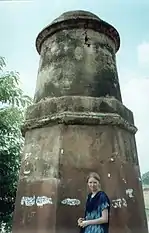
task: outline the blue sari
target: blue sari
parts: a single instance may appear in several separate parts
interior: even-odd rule
[[[93,194],[89,194],[87,199],[85,213],[85,220],[91,220],[99,218],[102,216],[102,211],[105,209],[109,210],[108,211],[108,218],[109,220],[110,206],[110,201],[108,197],[105,192],[101,191],[100,191],[93,197],[90,196]],[[89,225],[86,227],[82,229],[81,233],[108,233],[109,231],[109,221],[108,219],[108,223],[103,224]]]

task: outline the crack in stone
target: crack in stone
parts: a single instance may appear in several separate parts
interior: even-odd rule
[[[85,43],[89,48],[91,44],[89,42],[89,38],[87,34],[87,31],[85,31]]]

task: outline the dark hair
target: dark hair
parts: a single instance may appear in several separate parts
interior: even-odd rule
[[[87,180],[88,183],[89,178],[93,178],[100,182],[100,177],[96,172],[92,172],[88,175]]]

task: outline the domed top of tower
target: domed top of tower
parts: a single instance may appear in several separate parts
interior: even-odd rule
[[[92,13],[88,11],[80,10],[76,10],[78,11],[69,11],[64,13],[57,18],[52,22],[52,24],[55,23],[60,22],[65,20],[82,18],[85,19],[85,18],[88,19],[95,19],[101,21],[101,19],[99,17]]]
[[[42,44],[46,38],[61,30],[68,30],[74,28],[78,29],[76,28],[92,29],[108,36],[115,44],[115,52],[117,52],[120,46],[120,37],[118,32],[114,27],[98,17],[94,14],[88,11],[80,10],[76,10],[78,11],[69,11],[64,13],[57,18],[50,24],[43,29],[39,34],[37,37],[36,42],[36,47],[39,54],[40,54]]]

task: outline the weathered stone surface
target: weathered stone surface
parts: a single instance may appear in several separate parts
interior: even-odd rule
[[[39,129],[35,129],[26,133],[26,140],[20,174],[20,188],[17,195],[18,196],[16,204],[19,208],[15,215],[16,226],[13,231],[17,233],[24,229],[24,232],[46,232],[55,232],[55,227],[57,232],[77,232],[76,219],[83,214],[83,210],[86,192],[86,187],[85,183],[87,174],[91,171],[97,171],[101,176],[101,181],[102,187],[108,194],[112,203],[111,228],[111,232],[134,232],[136,233],[145,232],[144,213],[142,206],[143,199],[142,194],[138,161],[134,136],[125,130],[121,130],[117,127],[103,126],[89,127],[84,126],[58,125]],[[25,202],[25,198],[23,203],[23,197],[35,197],[45,197],[52,198],[52,204],[46,204],[42,206],[35,204],[28,206]],[[75,205],[68,204],[68,198],[75,200]],[[135,209],[139,210],[134,214]],[[21,208],[19,207],[22,200]]]
[[[95,97],[106,96],[113,96],[121,101],[121,97],[115,58],[115,53],[119,47],[119,36],[117,31],[112,26],[88,13],[81,14],[74,14],[66,14],[51,25],[47,27],[41,32],[37,38],[36,43],[38,51],[41,55],[35,94],[35,103],[45,97],[56,97],[68,95],[76,96],[91,96]],[[64,22],[61,18],[65,18]]]
[[[136,129],[132,112],[122,104],[115,59],[115,54],[119,47],[120,41],[118,33],[113,27],[89,12],[77,11],[65,13],[57,19],[40,33],[36,41],[37,49],[41,56],[34,103],[27,111],[25,124],[22,130],[25,136],[25,143],[22,161],[14,216],[13,233],[77,233],[79,230],[77,226],[77,219],[82,216],[87,193],[86,178],[89,172],[94,171],[100,173],[102,189],[109,195],[111,202],[110,233],[147,233],[147,226],[138,160],[135,138]]]

